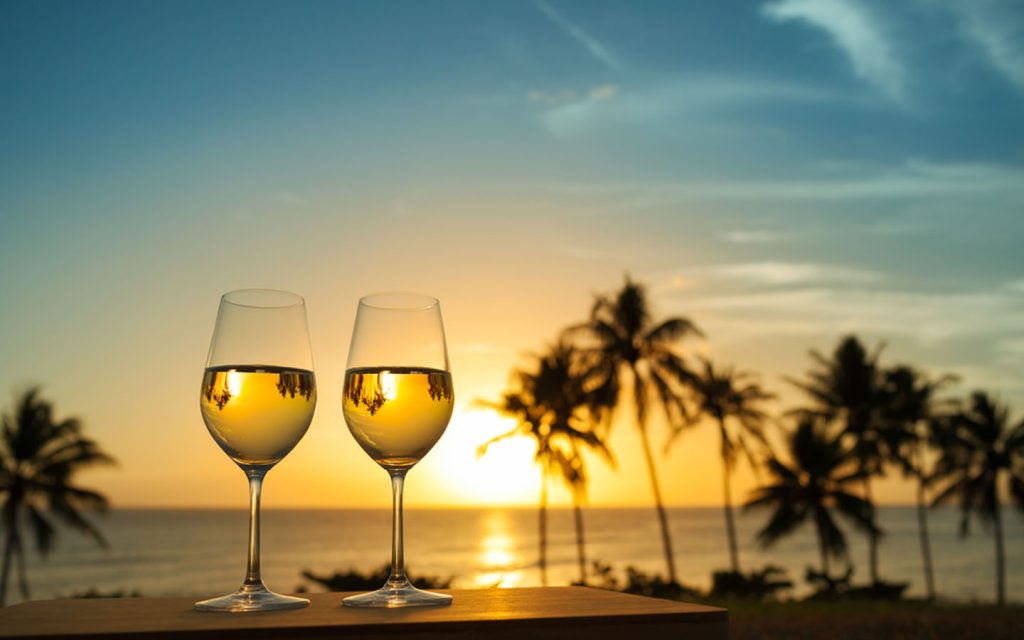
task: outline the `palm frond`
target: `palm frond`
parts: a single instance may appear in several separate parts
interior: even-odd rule
[[[649,342],[675,342],[689,335],[703,336],[704,335],[696,325],[688,319],[680,317],[672,317],[663,321],[647,331],[644,337],[644,341]]]
[[[767,524],[756,534],[758,543],[764,548],[772,546],[780,539],[791,533],[806,521],[807,511],[791,504],[782,503],[777,505]]]
[[[680,397],[670,386],[668,382],[652,367],[648,374],[648,378],[659,400],[670,429],[674,431],[686,425],[686,410]]]
[[[70,527],[94,539],[102,548],[109,548],[109,544],[101,531],[80,513],[78,509],[69,501],[59,496],[51,496],[50,503],[50,508],[52,513]]]
[[[795,503],[794,496],[794,487],[788,484],[775,484],[762,486],[753,489],[742,507],[744,511],[758,510],[767,507],[773,507],[779,504],[791,504]]]
[[[64,502],[77,508],[83,508],[103,513],[109,509],[109,502],[104,495],[96,491],[65,484],[59,484],[47,491],[47,497],[52,509],[54,503]]]
[[[692,386],[698,377],[690,370],[682,356],[668,349],[659,349],[653,356],[652,360],[653,368],[663,371],[667,376],[672,378],[676,382],[685,386]]]
[[[828,510],[818,505],[814,510],[814,519],[822,544],[828,553],[837,558],[845,556],[847,549],[847,545],[845,537],[831,516]]]
[[[32,529],[37,551],[43,556],[47,556],[52,549],[56,532],[53,526],[36,507],[31,504],[27,506],[28,521]]]
[[[1010,476],[1010,494],[1020,510],[1024,510],[1024,470],[1019,470]]]
[[[476,455],[478,458],[484,456],[491,445],[509,438],[523,436],[525,430],[517,426],[517,427],[505,433],[492,437],[477,447],[476,451]]]
[[[878,536],[882,534],[875,521],[875,510],[869,501],[859,496],[843,491],[832,491],[832,498],[835,503],[835,511],[860,531]]]
[[[101,465],[116,465],[116,459],[102,451],[96,443],[86,440],[82,440],[69,443],[50,454],[35,461],[37,475],[68,475],[72,470]]]

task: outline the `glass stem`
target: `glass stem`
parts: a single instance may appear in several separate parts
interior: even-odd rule
[[[405,572],[404,561],[403,498],[404,480],[407,470],[391,471],[393,499],[393,526],[391,574],[388,581],[389,587],[394,588],[406,586],[409,582]]]
[[[263,480],[266,473],[266,469],[250,470],[245,472],[249,478],[250,500],[250,510],[249,537],[246,578],[242,589],[249,590],[257,588],[264,589],[260,572],[260,502]]]

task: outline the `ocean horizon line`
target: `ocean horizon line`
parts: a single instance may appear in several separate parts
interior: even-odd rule
[[[111,505],[108,511],[248,511],[247,506],[228,505]],[[507,504],[490,505],[486,504],[454,505],[405,505],[405,511],[432,511],[495,510],[499,509],[523,511],[537,511],[537,505],[521,504]],[[260,509],[264,512],[271,511],[391,511],[390,505],[372,506],[345,506],[265,506]],[[585,511],[612,510],[639,510],[654,509],[653,505],[588,505],[583,507]],[[699,505],[672,504],[664,506],[668,509],[704,510],[722,510],[724,505]],[[884,503],[876,506],[883,509],[896,508],[918,508],[915,503]],[[574,507],[570,504],[563,505],[548,505],[546,509],[557,511],[571,511]],[[928,511],[956,508],[956,505],[941,505],[937,507],[929,507]],[[1002,507],[1011,507],[1008,503],[1003,503]]]

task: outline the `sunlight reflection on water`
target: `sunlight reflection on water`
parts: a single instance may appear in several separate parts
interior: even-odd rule
[[[516,552],[517,540],[513,537],[511,524],[505,511],[490,511],[483,521],[483,535],[481,536],[477,558],[478,564],[485,570],[477,572],[474,578],[475,584],[481,587],[513,587],[521,583],[523,579],[522,571],[517,566],[523,561]]]

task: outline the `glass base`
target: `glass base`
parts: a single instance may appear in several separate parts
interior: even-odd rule
[[[434,606],[446,606],[451,604],[453,599],[450,595],[421,590],[416,588],[408,582],[394,584],[389,582],[377,591],[347,597],[343,599],[343,605],[353,607],[390,608]]]
[[[195,610],[203,611],[226,612],[242,612],[265,611],[297,609],[308,606],[310,600],[303,598],[277,594],[270,591],[261,584],[257,586],[245,585],[237,591],[231,594],[194,603]]]

